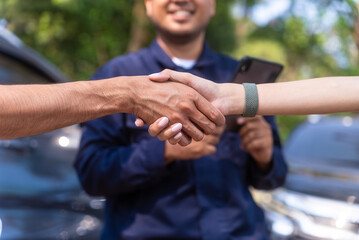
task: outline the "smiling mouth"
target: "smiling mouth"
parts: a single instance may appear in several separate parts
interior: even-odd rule
[[[190,11],[180,10],[181,11],[176,11],[172,13],[174,15],[180,17],[187,17],[191,16],[192,13]]]

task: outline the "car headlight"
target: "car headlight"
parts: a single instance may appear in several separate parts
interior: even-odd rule
[[[287,239],[291,236],[292,236],[295,230],[295,227],[292,221],[288,218],[282,215],[272,211],[267,211],[266,216],[270,223],[270,229],[273,234],[283,239]]]

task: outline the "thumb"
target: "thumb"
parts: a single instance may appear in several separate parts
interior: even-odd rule
[[[198,79],[204,80],[191,74],[184,72],[178,72],[173,70],[167,69],[164,70],[158,73],[156,73],[149,75],[150,80],[160,82],[171,80],[171,81],[181,83],[191,87],[197,90],[195,85],[194,83],[195,81],[193,80],[200,80]]]
[[[141,127],[145,126],[145,122],[140,118],[137,118],[135,122],[135,124],[137,127]]]
[[[158,73],[154,73],[149,75],[149,79],[153,81],[160,82],[168,81],[170,79],[170,75],[165,72],[161,71],[163,72]]]

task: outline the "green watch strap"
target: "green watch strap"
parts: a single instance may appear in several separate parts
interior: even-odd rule
[[[256,84],[252,83],[243,83],[243,85],[245,92],[245,106],[244,111],[242,115],[244,117],[252,117],[256,116],[258,109],[258,93]]]

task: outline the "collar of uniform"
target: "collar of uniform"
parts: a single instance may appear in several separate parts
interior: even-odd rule
[[[150,47],[151,52],[156,59],[162,66],[163,68],[174,69],[178,69],[178,68],[173,62],[171,59],[166,53],[160,46],[156,40],[153,40],[153,41]],[[204,44],[202,53],[200,57],[194,67],[194,68],[199,67],[204,67],[209,66],[215,63],[214,54],[214,53],[209,47],[207,43],[205,42]]]

